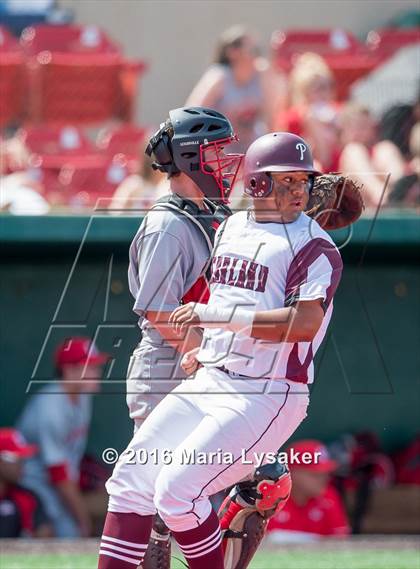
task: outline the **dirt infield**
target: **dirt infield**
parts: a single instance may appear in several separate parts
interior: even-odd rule
[[[392,535],[355,536],[345,539],[325,539],[316,543],[274,544],[265,541],[263,549],[269,552],[281,548],[282,552],[303,551],[339,551],[346,550],[359,551],[376,549],[381,551],[394,550],[408,550],[418,549],[420,555],[420,536]],[[58,540],[60,539],[36,540],[14,539],[16,540],[0,540],[0,553],[4,555],[17,554],[64,554],[68,553],[97,554],[99,547],[99,539]]]

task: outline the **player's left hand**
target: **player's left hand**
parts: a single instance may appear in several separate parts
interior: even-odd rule
[[[192,327],[200,325],[200,319],[196,311],[197,303],[190,302],[186,304],[181,306],[180,306],[173,311],[169,318],[169,323],[173,325],[177,334],[178,334],[182,331],[184,327]]]

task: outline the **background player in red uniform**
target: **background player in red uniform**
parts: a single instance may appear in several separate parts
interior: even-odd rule
[[[35,537],[47,538],[52,536],[52,528],[48,521],[47,517],[39,499],[34,493],[20,485],[24,461],[37,453],[39,449],[34,445],[29,445],[17,430],[10,428],[0,428],[0,538]]]
[[[268,527],[268,532],[277,534],[278,540],[317,538],[321,536],[347,536],[350,531],[346,513],[340,496],[331,483],[331,476],[337,467],[337,463],[329,457],[327,448],[318,440],[301,440],[290,445],[289,454],[289,464],[292,480],[292,488],[291,495],[283,509],[270,519]],[[292,463],[290,462],[291,450],[302,457],[303,453],[308,453],[309,460]]]

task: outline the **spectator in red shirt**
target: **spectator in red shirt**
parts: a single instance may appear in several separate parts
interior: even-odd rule
[[[52,532],[40,503],[35,494],[18,484],[22,474],[22,468],[24,460],[34,455],[38,448],[34,445],[28,445],[18,431],[11,428],[0,428],[0,538],[33,537],[50,537]]]
[[[134,209],[144,213],[152,207],[158,199],[169,193],[169,189],[168,182],[165,175],[158,170],[154,170],[152,166],[152,160],[147,157],[140,156],[140,163],[141,165],[138,172],[130,175],[123,180],[116,189],[109,207],[109,209],[115,213],[122,213],[127,210]]]
[[[347,517],[339,494],[329,483],[332,472],[336,469],[337,463],[330,459],[327,449],[321,442],[314,440],[302,440],[291,445],[288,450],[288,460],[292,478],[292,492],[286,506],[271,519],[268,528],[269,534],[281,540],[293,538],[310,539],[323,537],[346,536],[350,532]]]
[[[276,125],[276,130],[291,132],[303,137],[311,146],[312,152],[318,168],[323,172],[337,171],[340,152],[339,130],[337,121],[339,106],[336,100],[333,75],[324,59],[316,53],[308,52],[298,56],[289,77],[290,83],[290,101],[291,105],[286,111],[278,113]]]

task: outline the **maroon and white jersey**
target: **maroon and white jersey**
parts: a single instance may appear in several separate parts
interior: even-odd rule
[[[260,311],[290,306],[299,301],[323,299],[324,317],[321,327],[312,342],[278,343],[251,338],[249,329],[234,333],[221,328],[205,330],[198,358],[204,365],[211,367],[225,366],[230,371],[253,378],[285,379],[310,384],[313,380],[313,358],[325,335],[333,311],[333,297],[339,283],[342,271],[342,262],[340,254],[330,236],[313,220],[303,213],[292,223],[258,223],[244,211],[231,216],[219,229],[220,235],[216,235],[216,248],[213,260],[209,305],[227,308],[245,308]]]

